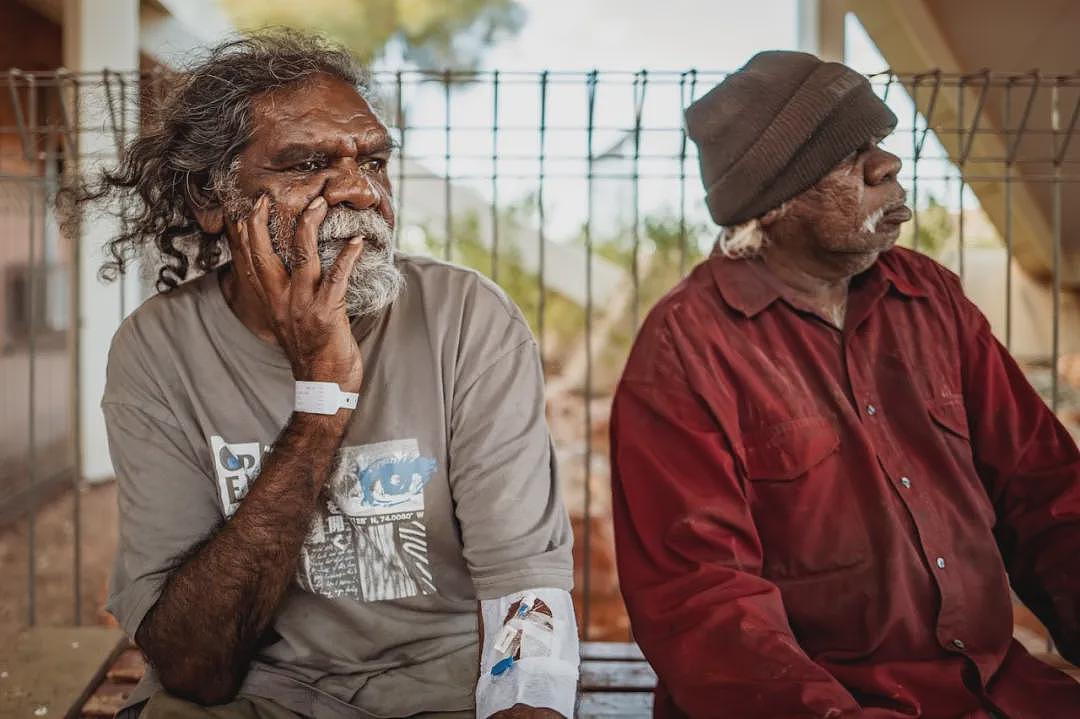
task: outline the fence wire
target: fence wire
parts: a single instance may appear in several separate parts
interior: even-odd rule
[[[538,338],[548,389],[548,414],[579,545],[577,599],[585,639],[624,639],[630,635],[614,572],[607,465],[607,421],[611,396],[633,336],[650,306],[708,253],[716,233],[703,204],[695,148],[683,132],[682,109],[726,76],[723,72],[690,69],[613,72],[407,71],[375,74],[379,111],[398,138],[399,149],[393,169],[399,247],[470,265],[499,283],[522,308]],[[870,76],[876,91],[900,117],[900,127],[882,144],[905,160],[901,176],[915,213],[901,240],[955,270],[1048,402],[1073,428],[1080,416],[1080,374],[1077,290],[1080,286],[1080,150],[1074,140],[1080,115],[1080,74],[982,72],[960,75],[935,71],[915,74],[888,72]],[[109,342],[109,337],[79,338],[77,319],[95,308],[79,306],[79,266],[97,250],[59,231],[52,204],[59,183],[101,162],[111,162],[170,91],[172,74],[0,72],[0,273],[0,371],[5,425],[0,433],[0,520],[28,524],[26,623],[38,622],[36,519],[39,505],[62,487],[72,490],[72,620],[83,621],[82,538],[114,533],[114,527],[82,527],[79,404],[99,399],[81,396],[75,368],[81,341]],[[117,284],[121,317],[132,310],[145,294]],[[88,134],[105,135],[110,143],[87,144]]]

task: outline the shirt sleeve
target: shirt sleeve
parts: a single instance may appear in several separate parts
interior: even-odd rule
[[[616,393],[612,415],[613,508],[619,576],[635,637],[673,701],[689,716],[713,715],[722,707],[725,714],[750,719],[758,717],[837,717],[857,714],[860,708],[847,690],[801,650],[789,626],[779,589],[761,576],[762,550],[728,441],[708,408],[689,386],[678,359],[664,359],[666,353],[635,345],[635,354],[651,356],[648,371],[626,373]],[[661,343],[645,333],[637,343]]]
[[[552,445],[546,422],[542,373],[535,342],[529,337],[485,361],[489,363],[456,394],[451,422],[450,457],[450,483],[464,547],[464,555],[479,599],[491,599],[533,587],[572,589],[572,537],[569,519],[560,494]]]
[[[1075,441],[1029,382],[1008,351],[996,340],[985,317],[964,295],[957,279],[949,278],[957,308],[959,331],[962,338],[964,395],[976,466],[993,503],[997,517],[996,536],[1012,586],[1020,598],[1045,623],[1064,657],[1074,663],[1080,663],[1080,574],[1077,570],[1077,558],[1080,554],[1080,458]]]
[[[181,557],[216,528],[222,517],[212,480],[198,464],[182,431],[139,408],[124,404],[104,403],[103,407],[111,456],[118,486],[119,540],[106,608],[117,620],[130,637],[134,637],[145,615],[159,598],[165,579]]]

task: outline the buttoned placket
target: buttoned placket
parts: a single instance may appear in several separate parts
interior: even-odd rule
[[[859,368],[856,333],[844,331],[841,347],[852,397],[856,400],[862,425],[866,428],[879,459],[887,474],[892,479],[896,495],[907,509],[915,528],[916,538],[928,565],[928,569],[941,594],[943,602],[947,602],[951,594],[949,590],[949,565],[947,557],[933,549],[933,537],[928,537],[921,520],[924,507],[920,506],[922,498],[909,474],[896,470],[902,463],[902,458],[894,456],[886,449],[892,445],[884,436],[888,431],[887,408],[882,406],[872,390],[864,381]],[[968,644],[949,627],[943,626],[939,618],[937,631],[942,647],[950,651],[966,653]]]

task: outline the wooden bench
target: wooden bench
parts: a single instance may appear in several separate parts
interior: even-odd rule
[[[0,717],[41,717],[45,719],[110,719],[131,694],[145,670],[143,658],[119,630],[96,627],[75,628],[40,628],[24,632],[10,650],[0,650]],[[576,715],[582,719],[597,717],[647,718],[651,716],[656,676],[635,644],[615,642],[586,642],[581,645],[580,688]],[[1068,673],[1080,682],[1080,669],[1071,666],[1058,655],[1035,654],[1042,660]]]
[[[37,628],[22,633],[11,652],[0,653],[0,717],[43,717],[47,719],[110,719],[128,698],[145,671],[144,659],[119,630],[97,627],[75,628]],[[633,643],[583,643],[578,717],[651,717],[652,689],[657,678]]]
[[[136,650],[128,651],[129,643],[120,630],[102,627],[43,628],[23,631],[12,646],[0,648],[0,717],[59,719],[75,719],[82,716],[98,719],[112,717],[144,671],[141,656]]]
[[[609,717],[646,718],[652,716],[653,696],[652,692],[656,682],[656,674],[648,664],[636,644],[609,642],[585,642],[581,647],[580,687],[577,711],[577,717]]]
[[[22,633],[11,656],[0,660],[0,717],[43,717],[47,719],[110,719],[129,696],[146,669],[142,656],[117,629],[91,628],[35,629]],[[651,717],[652,691],[657,678],[633,643],[583,643],[578,717]]]
[[[628,719],[651,717],[652,691],[657,678],[635,644],[591,642],[582,644],[580,690],[577,712],[577,717],[622,717]],[[141,654],[124,640],[112,650],[104,672],[97,673],[90,689],[84,692],[81,711],[69,716],[87,719],[105,719],[113,716],[130,694],[145,670]],[[0,716],[9,716],[1,712]]]

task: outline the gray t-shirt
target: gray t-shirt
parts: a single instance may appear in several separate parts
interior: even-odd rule
[[[571,529],[559,491],[546,419],[542,376],[535,342],[519,311],[497,287],[475,272],[422,257],[398,256],[407,288],[389,310],[353,326],[366,367],[361,397],[343,443],[341,462],[304,546],[295,582],[272,624],[280,639],[259,652],[241,692],[269,698],[309,716],[379,717],[473,708],[478,666],[477,601],[540,586],[572,588]],[[108,608],[131,637],[158,597],[173,560],[212,533],[235,510],[293,409],[293,377],[284,352],[250,332],[229,309],[214,272],[142,304],[121,326],[112,343],[103,406],[119,489],[120,537]],[[150,675],[131,699],[145,699],[158,685]]]

